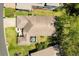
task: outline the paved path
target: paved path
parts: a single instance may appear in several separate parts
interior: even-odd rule
[[[5,29],[7,27],[15,27],[16,25],[16,21],[15,20],[17,19],[13,18],[5,18],[3,19],[4,21],[4,25]]]

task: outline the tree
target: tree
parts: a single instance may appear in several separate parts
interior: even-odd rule
[[[71,15],[75,15],[73,14],[78,15],[79,15],[79,3],[64,3],[63,6],[64,4],[63,8],[65,8],[67,13]]]
[[[47,6],[47,3],[45,3],[44,6]]]
[[[58,40],[60,47],[60,53],[63,55],[72,55],[70,56],[75,55],[73,56],[79,55],[79,26],[78,28],[79,24],[79,16],[74,16],[76,15],[72,16],[68,15],[67,14],[61,17],[59,17],[57,18],[57,22],[56,26],[57,24],[56,30],[57,28],[57,37],[59,41]]]

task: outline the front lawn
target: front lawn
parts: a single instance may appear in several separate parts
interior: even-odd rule
[[[16,10],[16,16],[25,16],[32,15],[32,13],[27,11],[22,11]]]
[[[3,9],[5,14],[3,15],[6,17],[10,17],[8,18],[15,17],[15,12],[16,10],[12,8],[5,8]]]
[[[36,51],[47,48],[50,42],[51,41],[48,41],[53,39],[48,39],[48,37],[47,36],[43,36],[37,37],[38,41],[37,43],[29,45],[18,45],[16,41],[17,41],[17,36],[16,38],[17,35],[15,29],[15,27],[8,27],[6,28],[5,29],[6,39],[8,43],[8,47],[9,55],[12,56],[13,56],[17,53],[19,53],[20,56],[23,56],[28,55],[29,51],[31,51],[35,49],[36,49]]]
[[[7,27],[9,28],[5,28],[6,39],[8,43],[9,56],[10,55],[14,56],[13,55],[17,52],[20,52],[22,56],[23,55],[27,55],[28,53],[27,46],[18,46],[18,44],[16,42],[17,38],[16,40],[17,33],[16,35],[15,27]]]
[[[6,40],[8,43],[8,47],[9,55],[14,56],[15,54],[15,53],[19,52],[21,56],[28,55],[29,51],[30,50],[35,49],[35,44],[29,45],[31,46],[25,45],[21,46],[16,43],[17,38],[16,40],[17,33],[16,35],[15,27],[7,27],[6,29],[5,27]]]
[[[9,27],[5,28],[5,30],[6,37],[8,44],[14,45],[15,47],[16,43],[16,34],[15,27]]]

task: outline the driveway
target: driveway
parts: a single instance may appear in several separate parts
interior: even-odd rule
[[[9,27],[15,27],[16,25],[16,18],[5,18],[3,19],[4,21],[4,28]]]

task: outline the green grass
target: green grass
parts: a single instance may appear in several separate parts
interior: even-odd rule
[[[9,52],[12,57],[16,52],[20,52],[21,54],[20,53],[21,56],[28,55],[29,49],[27,45],[21,46],[17,45],[12,47],[12,45],[10,45],[9,48]]]
[[[10,57],[11,56],[15,56],[13,55],[17,52],[18,52],[22,53],[20,54],[21,56],[28,55],[29,51],[37,48],[36,46],[36,42],[35,44],[27,45],[19,45],[16,43],[17,37],[16,39],[17,33],[16,35],[15,27],[9,27],[5,28],[5,30],[6,37],[8,44],[8,49]],[[37,37],[38,41],[37,43],[45,42],[44,43],[44,47],[47,47],[48,46],[48,42],[47,39],[49,38],[46,36],[39,36],[41,37]],[[47,41],[47,42],[46,42],[46,41]]]
[[[35,49],[36,48],[34,44],[30,45],[31,46],[25,45],[21,46],[16,43],[17,38],[16,40],[17,33],[16,35],[15,27],[8,27],[6,28],[5,29],[6,39],[8,43],[8,47],[9,55],[12,56],[17,52],[18,52],[22,53],[19,55],[23,56],[28,54],[29,50]]]
[[[7,41],[9,44],[16,45],[16,34],[15,27],[7,27],[6,29],[5,27],[5,32]]]
[[[32,12],[30,11],[31,12],[25,11],[21,11],[17,10],[16,13],[17,16],[23,16],[28,15],[41,16],[45,16],[43,15],[48,16],[52,16],[53,15],[52,11],[48,10],[33,10]]]
[[[62,10],[55,11],[47,10],[34,10],[32,11],[33,15],[38,16],[60,16],[64,15],[64,12],[65,10],[60,11]]]
[[[27,46],[18,46],[18,44],[16,42],[17,38],[16,40],[16,34],[15,27],[9,27],[5,29],[6,38],[8,43],[8,47],[9,53],[12,57],[16,52],[21,52],[21,55],[24,55],[28,53],[28,52],[27,48],[26,50]]]
[[[61,16],[65,14],[65,9],[61,10],[53,11],[53,15],[56,16]]]
[[[16,16],[25,16],[26,14],[26,16],[30,14],[31,14],[31,12],[25,11],[21,11],[17,10],[16,12]]]
[[[5,17],[9,17],[22,16],[26,16],[30,15],[31,17],[31,15],[38,16],[62,16],[64,14],[64,10],[53,11],[49,10],[38,10],[40,9],[31,11],[30,12],[26,11],[21,11],[10,8],[4,8],[4,11]]]
[[[32,15],[32,12],[24,11],[14,10],[16,9],[10,8],[3,8],[3,13],[5,17],[11,18],[17,16],[23,16]]]
[[[4,16],[7,17],[12,18],[10,17],[15,17],[15,11],[17,10],[10,8],[4,8],[4,14],[5,12]]]
[[[79,8],[79,3],[77,3],[75,7],[75,8]]]
[[[53,11],[47,10],[34,10],[32,11],[33,15],[40,16],[52,16],[53,15]]]

